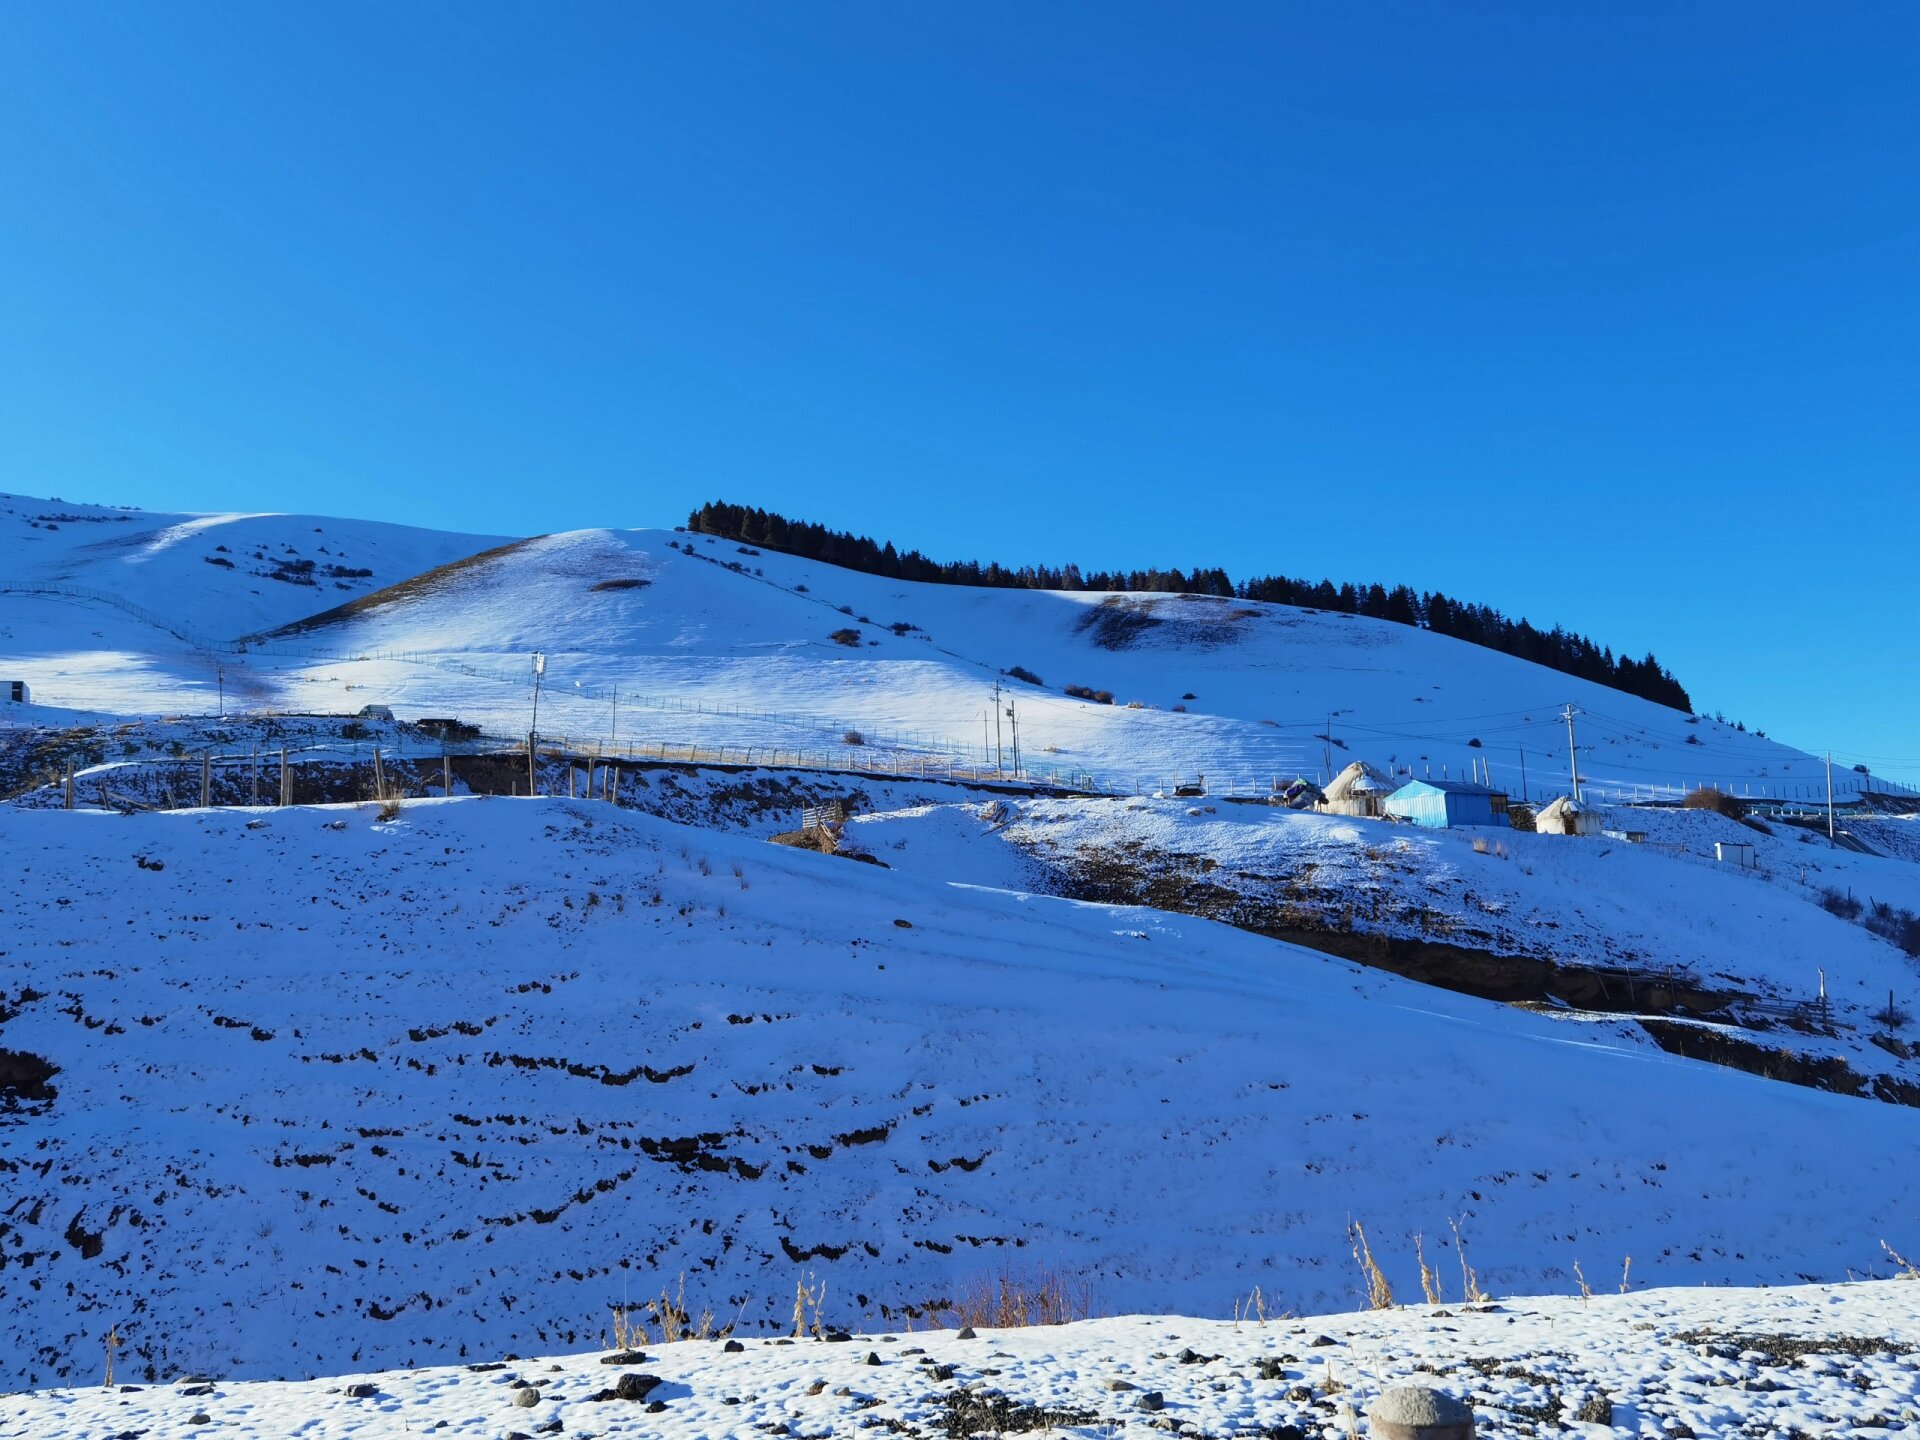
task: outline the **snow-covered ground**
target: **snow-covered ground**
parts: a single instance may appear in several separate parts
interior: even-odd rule
[[[691,1434],[842,1434],[860,1420],[950,1434],[956,1421],[896,1326],[955,1288],[1038,1270],[1086,1282],[1100,1310],[1226,1315],[1258,1285],[1271,1308],[1316,1313],[1361,1303],[1346,1225],[1359,1219],[1401,1299],[1420,1292],[1415,1243],[1451,1278],[1456,1220],[1491,1291],[1564,1294],[1631,1261],[1636,1284],[1778,1284],[1890,1273],[1882,1243],[1920,1252],[1920,1073],[1901,1013],[1920,1013],[1915,963],[1846,904],[1920,911],[1920,846],[1902,817],[1849,819],[1865,855],[1780,823],[1766,835],[1711,813],[1616,809],[1609,823],[1647,841],[1428,831],[1230,802],[1351,760],[1456,776],[1473,763],[1539,798],[1566,767],[1563,702],[1577,704],[1588,783],[1628,795],[1707,782],[1805,800],[1824,791],[1813,757],[1436,635],[1354,617],[1191,597],[1074,595],[910,585],[668,531],[590,531],[512,542],[305,516],[165,516],[0,496],[0,680],[30,683],[34,705],[0,705],[9,789],[79,769],[74,813],[56,785],[0,812],[0,1387],[90,1380],[112,1326],[123,1380],[217,1375],[213,1390],[41,1395],[0,1403],[0,1434],[184,1434],[196,1412],[238,1433],[526,1432]],[[1421,1363],[1506,1411],[1490,1434],[1549,1429],[1545,1391],[1610,1390],[1627,1425],[1843,1433],[1912,1403],[1873,1352],[1792,1367],[1703,1352],[1676,1332],[1825,1323],[1866,1339],[1912,1326],[1913,1286],[1531,1302],[1490,1315],[1363,1315],[1313,1323],[1342,1343],[1302,1351],[1291,1328],[1138,1318],[950,1343],[1070,1434],[1182,1422],[1207,1435],[1340,1426],[1339,1407]],[[547,654],[538,730],[589,747],[721,747],[744,766],[627,765],[620,803],[471,796],[524,776],[448,771],[418,729],[309,717],[373,704],[526,733],[531,652]],[[738,1319],[747,1356],[682,1345],[659,1353],[662,1410],[585,1398],[609,1373],[592,1357],[480,1370],[258,1388],[227,1383],[575,1350],[599,1340],[609,1307],[684,1277],[693,1303]],[[1544,967],[1673,969],[1721,1007],[1665,1019],[1549,995],[1540,1012],[1463,995],[1478,958]],[[973,760],[1014,736],[1029,768],[1150,794],[1086,798],[851,772],[876,760]],[[274,797],[280,744],[323,799],[362,793],[377,745],[406,796],[397,815],[351,804],[114,814],[193,801],[206,748],[219,802]],[[800,1281],[828,1286],[828,1320],[876,1336],[845,1345],[772,1345]],[[1426,947],[1429,984],[1287,943],[1294,937]],[[854,809],[839,857],[763,843],[836,799]],[[1782,1016],[1825,979],[1834,1033]],[[1294,1357],[1270,1383],[1227,1335]],[[509,1377],[546,1383],[538,1405],[508,1413]],[[1139,1412],[1117,1379],[1165,1391],[1165,1412]],[[1752,869],[1712,858],[1723,839],[1752,844]],[[1204,773],[1207,798],[1149,798]],[[542,785],[565,794],[570,766],[549,757]]]
[[[12,1074],[0,1250],[6,1383],[45,1384],[91,1372],[94,1337],[118,1323],[128,1374],[191,1368],[260,1378],[582,1345],[598,1333],[609,1301],[685,1271],[702,1302],[753,1327],[785,1321],[797,1276],[826,1276],[845,1322],[881,1326],[969,1277],[1040,1263],[1087,1277],[1110,1309],[1223,1313],[1257,1283],[1274,1304],[1312,1312],[1354,1303],[1345,1221],[1362,1219],[1398,1290],[1417,1293],[1412,1236],[1444,1255],[1458,1218],[1493,1288],[1554,1291],[1630,1256],[1646,1284],[1835,1280],[1885,1267],[1878,1241],[1920,1250],[1912,1164],[1920,1110],[1820,1093],[1664,1054],[1625,1017],[1554,1018],[1446,992],[1201,920],[950,882],[577,802],[468,799],[411,803],[392,821],[366,806],[146,814],[0,811],[0,841],[17,875],[0,908],[6,1048],[57,1068]]]
[[[170,1384],[54,1390],[0,1398],[0,1432],[51,1440],[100,1440],[106,1436],[383,1437],[420,1433],[493,1440],[500,1436],[663,1437],[845,1436],[871,1432],[935,1440],[1036,1432],[1085,1440],[1158,1433],[1336,1440],[1390,1386],[1425,1385],[1472,1404],[1480,1437],[1635,1435],[1660,1440],[1759,1435],[1843,1437],[1910,1433],[1920,1419],[1920,1372],[1912,1362],[1920,1324],[1920,1282],[1895,1281],[1767,1290],[1672,1289],[1500,1301],[1484,1307],[1430,1306],[1263,1322],[1136,1316],[1012,1330],[930,1331],[789,1340],[754,1337],[733,1351],[716,1341],[682,1341],[615,1355],[570,1354],[274,1383],[194,1376]],[[640,1400],[613,1398],[621,1376]]]

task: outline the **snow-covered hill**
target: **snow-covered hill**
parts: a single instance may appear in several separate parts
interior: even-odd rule
[[[213,711],[220,676],[243,708],[353,711],[374,699],[407,714],[457,714],[514,735],[531,725],[531,653],[549,656],[539,729],[579,740],[770,747],[837,743],[844,732],[1012,764],[1015,717],[992,715],[996,682],[1016,708],[1021,757],[1028,769],[1150,789],[1199,774],[1256,788],[1296,774],[1321,775],[1357,757],[1420,775],[1460,775],[1481,764],[1510,791],[1548,797],[1567,788],[1566,703],[1577,706],[1582,773],[1589,784],[1630,795],[1709,782],[1787,797],[1824,794],[1821,763],[1790,748],[1440,635],[1364,617],[1201,597],[1005,591],[899,582],[673,531],[583,531],[512,543],[311,517],[119,518],[32,520],[83,509],[12,499],[14,526],[0,529],[0,573],[99,585],[196,640],[253,638],[241,654],[201,648],[89,597],[4,595],[0,678],[28,678],[42,706],[112,714]],[[372,567],[375,576],[304,586],[269,578],[284,558]],[[1068,687],[1111,697],[1113,704],[1066,695]],[[1843,772],[1843,796],[1865,782]],[[234,571],[204,562],[236,557]]]
[[[0,1247],[7,1384],[43,1384],[93,1373],[98,1336],[118,1324],[128,1371],[300,1375],[589,1344],[612,1302],[684,1271],[699,1303],[754,1325],[785,1323],[798,1278],[826,1278],[843,1323],[892,1324],[969,1277],[1040,1264],[1088,1278],[1106,1309],[1223,1312],[1257,1283],[1272,1303],[1310,1312],[1354,1303],[1345,1221],[1361,1219],[1398,1290],[1417,1293],[1413,1235],[1443,1254],[1458,1218],[1490,1288],[1568,1289],[1574,1262],[1660,1284],[1839,1279],[1884,1265],[1880,1238],[1912,1250],[1920,1217],[1910,1184],[1920,1111],[1824,1094],[1666,1055],[1626,1019],[1561,1020],[1448,993],[1196,919],[1038,898],[791,850],[581,802],[478,800],[412,803],[392,822],[363,807],[115,815],[0,811],[0,843],[17,869],[0,918],[8,1084]]]
[[[227,703],[234,709],[271,707],[279,697],[223,652],[225,643],[249,631],[272,628],[501,543],[497,538],[438,532],[383,523],[289,514],[172,514],[0,494],[0,679],[28,681],[43,708],[116,714],[215,713],[225,670]]]

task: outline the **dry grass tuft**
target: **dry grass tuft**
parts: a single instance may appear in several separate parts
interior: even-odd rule
[[[609,1333],[604,1337],[607,1341],[606,1348],[621,1351],[636,1349],[648,1342],[650,1337],[643,1323],[633,1319],[632,1308],[624,1304],[610,1306],[612,1320]]]
[[[685,1288],[686,1277],[684,1270],[679,1276],[677,1293],[671,1293],[664,1286],[657,1300],[649,1301],[646,1307],[660,1328],[663,1340],[669,1343],[683,1339],[718,1339],[732,1334],[740,1317],[719,1325],[711,1308],[703,1307],[698,1317],[693,1316],[686,1303]]]
[[[1264,1326],[1272,1317],[1264,1299],[1262,1288],[1256,1285],[1247,1297],[1236,1297],[1233,1312],[1233,1322],[1237,1325],[1243,1320],[1249,1320]]]
[[[934,1301],[918,1309],[918,1316],[933,1328],[958,1328],[966,1326],[1002,1329],[1066,1324],[1094,1316],[1092,1286],[1083,1278],[1058,1268],[1042,1267],[1027,1271],[982,1275],[963,1281],[951,1297]]]
[[[696,1318],[691,1312],[686,1301],[686,1276],[684,1271],[679,1274],[676,1290],[663,1285],[658,1298],[642,1302],[610,1305],[612,1321],[608,1337],[610,1349],[625,1350],[638,1348],[652,1339],[643,1316],[651,1317],[664,1344],[686,1339],[721,1339],[733,1334],[740,1316],[721,1325],[711,1309],[704,1307]]]

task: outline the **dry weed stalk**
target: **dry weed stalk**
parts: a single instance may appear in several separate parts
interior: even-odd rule
[[[1384,1274],[1372,1254],[1361,1223],[1353,1220],[1349,1225],[1349,1239],[1352,1252],[1363,1278],[1368,1308],[1376,1311],[1394,1308],[1395,1302],[1392,1290]]]
[[[1577,1282],[1583,1305],[1592,1298],[1592,1291],[1583,1273],[1577,1256],[1573,1263],[1573,1272]]]
[[[658,1299],[647,1302],[646,1308],[653,1316],[661,1331],[663,1343],[674,1343],[689,1336],[689,1318],[685,1303],[685,1271],[679,1275],[679,1288],[677,1298],[664,1286]],[[708,1312],[709,1324],[712,1315]]]
[[[1912,1279],[1920,1279],[1920,1268],[1908,1260],[1882,1239],[1880,1243],[1883,1250],[1888,1256],[1899,1268],[1903,1278]]]
[[[609,1349],[630,1350],[643,1346],[650,1339],[644,1325],[631,1317],[631,1307],[625,1302],[609,1306],[612,1317]]]
[[[1631,1255],[1624,1257],[1623,1268],[1619,1290],[1621,1294],[1629,1293],[1630,1287]]]
[[[794,1338],[799,1338],[810,1331],[818,1337],[824,1337],[826,1331],[821,1319],[821,1310],[827,1290],[826,1283],[809,1273],[796,1280],[796,1292],[792,1314]],[[810,1326],[807,1318],[810,1307],[812,1316]]]
[[[1449,1224],[1455,1239],[1456,1249],[1462,1271],[1464,1302],[1471,1306],[1483,1306],[1489,1304],[1492,1298],[1481,1289],[1476,1273],[1468,1263],[1465,1244],[1457,1220],[1450,1217]]]
[[[1423,1294],[1427,1304],[1437,1306],[1443,1304],[1444,1300],[1441,1283],[1437,1274],[1427,1263],[1424,1258],[1423,1235],[1417,1233],[1415,1237],[1416,1258],[1418,1263]]]

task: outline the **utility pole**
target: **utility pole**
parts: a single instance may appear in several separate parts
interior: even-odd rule
[[[224,718],[224,666],[216,664],[216,670],[218,693],[218,714],[220,718]]]
[[[529,797],[536,795],[537,716],[541,684],[546,666],[546,656],[536,651],[532,656],[533,686],[532,716],[530,724],[528,750]]]
[[[617,687],[612,690],[612,712],[611,725],[612,733],[609,746],[617,743],[618,694]]]
[[[1832,765],[1831,753],[1829,750],[1826,755],[1827,815],[1830,847],[1836,846],[1834,812]]]
[[[996,679],[993,692],[994,736],[994,753],[996,774],[1004,773],[1002,757],[1001,706],[1000,707],[1001,687]]]
[[[1329,712],[1323,737],[1323,762],[1326,773],[1330,782],[1333,773],[1331,762],[1331,744],[1332,716]]]
[[[1010,723],[1015,776],[1018,777],[1022,772],[1022,764],[1019,737],[1017,710],[1010,691],[1006,713]]]
[[[1581,800],[1580,781],[1577,766],[1577,756],[1573,721],[1579,711],[1570,703],[1564,707],[1562,718],[1566,721],[1569,739],[1569,759],[1573,798],[1576,804]]]
[[[1530,803],[1527,785],[1526,772],[1526,766],[1523,743],[1519,747],[1520,768],[1522,779],[1522,794],[1521,799],[1523,804]]]

